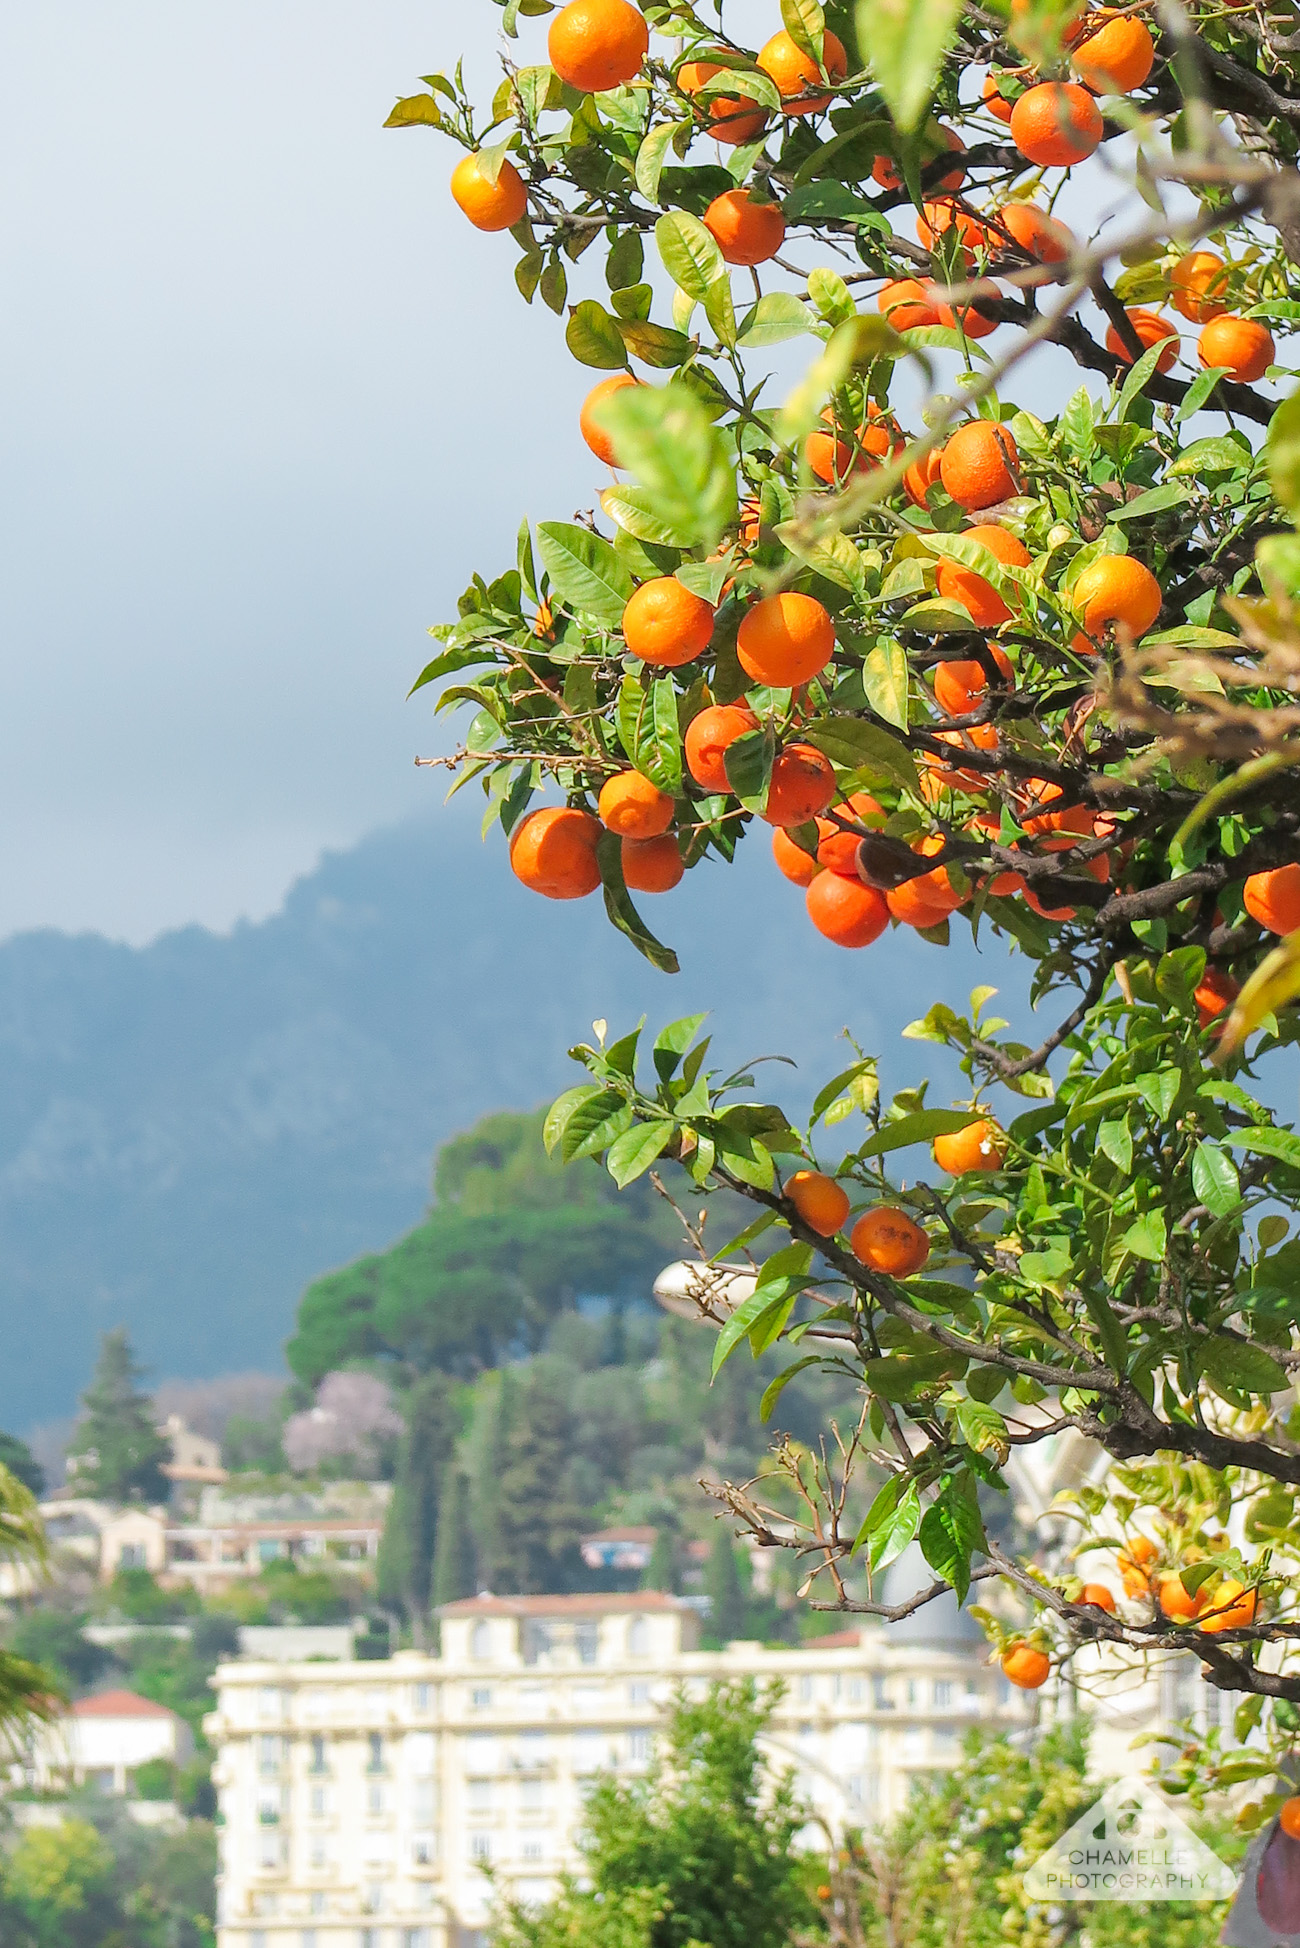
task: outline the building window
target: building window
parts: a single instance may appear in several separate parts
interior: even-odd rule
[[[315,1929],[307,1929],[302,1931],[300,1939],[301,1948],[317,1948],[317,1933]]]
[[[638,1681],[628,1685],[628,1701],[630,1705],[644,1705],[650,1703],[650,1686],[648,1682]]]
[[[427,1682],[414,1686],[414,1711],[421,1713],[426,1713],[431,1709],[432,1699],[432,1688]]]
[[[282,1553],[282,1545],[280,1541],[275,1539],[261,1539],[257,1545],[257,1553],[259,1560],[263,1563],[268,1563],[278,1560]]]
[[[933,1688],[933,1697],[934,1705],[937,1710],[948,1710],[952,1708],[953,1700],[953,1685],[951,1681],[945,1680],[935,1681]]]
[[[315,1786],[310,1789],[309,1811],[311,1816],[316,1818],[325,1817],[327,1810],[327,1800],[326,1789],[322,1786]]]
[[[468,1807],[471,1814],[486,1815],[491,1811],[491,1796],[492,1792],[491,1781],[487,1779],[470,1779],[468,1783]]]
[[[258,1694],[258,1717],[264,1720],[276,1719],[279,1715],[280,1701],[280,1691],[270,1687],[263,1687]]]
[[[875,1674],[872,1679],[872,1701],[874,1709],[884,1711],[893,1709],[893,1705],[888,1693],[888,1681],[882,1674]]]
[[[309,1897],[309,1913],[315,1917],[323,1916],[326,1912],[326,1897],[324,1892],[318,1890],[312,1892]]]
[[[906,1704],[909,1709],[915,1709],[918,1703],[918,1683],[914,1680],[908,1680],[906,1687]]]
[[[259,1864],[264,1869],[275,1869],[281,1864],[281,1843],[278,1837],[270,1833],[262,1833],[259,1842]]]
[[[376,1929],[369,1928],[361,1930],[360,1941],[360,1948],[380,1948],[380,1932]]]
[[[383,1815],[385,1810],[385,1798],[383,1785],[377,1783],[373,1783],[368,1786],[367,1793],[367,1814],[371,1817],[378,1817]]]
[[[651,1735],[649,1729],[635,1728],[628,1733],[628,1755],[631,1763],[644,1763],[650,1759]]]
[[[278,1772],[281,1758],[281,1740],[275,1734],[264,1734],[259,1739],[259,1769],[262,1776],[273,1776]]]
[[[323,1870],[327,1864],[327,1852],[325,1839],[317,1837],[312,1840],[309,1851],[309,1867],[315,1871]]]
[[[650,1631],[648,1619],[642,1617],[634,1617],[629,1625],[627,1637],[627,1648],[629,1656],[640,1657],[648,1654],[650,1647]]]
[[[471,1631],[470,1655],[477,1660],[487,1659],[491,1652],[491,1627],[486,1621],[480,1620],[474,1624]]]
[[[324,1737],[318,1734],[312,1736],[310,1740],[310,1761],[309,1770],[315,1774],[322,1774],[327,1770],[326,1745]]]
[[[250,1948],[267,1948],[267,1936],[265,1930],[253,1930],[250,1939]]]
[[[531,1861],[540,1861],[544,1855],[544,1849],[543,1842],[539,1839],[527,1839],[522,1843],[521,1854],[523,1859]]]
[[[550,1625],[542,1620],[529,1618],[524,1620],[522,1631],[522,1654],[525,1665],[535,1665],[542,1656],[549,1654],[551,1647]]]
[[[474,1832],[469,1837],[469,1851],[471,1860],[482,1862],[490,1861],[491,1855],[490,1836],[484,1832]]]
[[[142,1543],[125,1543],[120,1546],[118,1560],[119,1568],[123,1570],[137,1569],[146,1567],[145,1548]]]
[[[409,1927],[404,1930],[403,1937],[403,1948],[430,1948],[430,1931],[423,1927]]]
[[[592,1665],[597,1662],[599,1643],[599,1630],[596,1622],[584,1622],[575,1625],[574,1640],[579,1662],[583,1665]]]
[[[860,1677],[850,1678],[848,1690],[849,1703],[859,1704],[863,1701],[864,1693],[863,1682]]]
[[[435,1812],[435,1782],[430,1779],[416,1781],[414,1795],[414,1814],[417,1820],[432,1820]]]
[[[384,1746],[382,1734],[373,1732],[368,1735],[368,1752],[367,1771],[371,1773],[381,1772],[385,1769],[384,1758]]]
[[[800,1676],[798,1694],[801,1702],[810,1702],[813,1696],[813,1679],[811,1674],[806,1673]]]
[[[490,1708],[492,1701],[492,1693],[490,1689],[485,1687],[476,1687],[471,1690],[470,1697],[471,1708],[478,1710]]]
[[[372,1914],[380,1913],[383,1905],[384,1891],[381,1883],[370,1883],[363,1888],[362,1901],[363,1910]],[[371,1931],[377,1946],[378,1940],[378,1931]]]
[[[523,1779],[520,1785],[520,1810],[525,1814],[540,1814],[545,1808],[544,1791],[544,1782],[540,1779]]]
[[[434,1864],[436,1857],[435,1839],[433,1834],[414,1834],[412,1841],[412,1861],[415,1866],[428,1866]]]

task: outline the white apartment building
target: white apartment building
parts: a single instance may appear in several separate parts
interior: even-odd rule
[[[1026,1724],[1028,1706],[987,1663],[978,1627],[947,1597],[898,1625],[841,1632],[792,1649],[734,1642],[718,1653],[698,1649],[698,1616],[677,1597],[647,1593],[470,1599],[443,1610],[441,1655],[403,1652],[383,1663],[226,1664],[217,1672],[218,1708],[205,1724],[219,1751],[214,1773],[222,1811],[217,1948],[472,1948],[485,1929],[495,1884],[530,1903],[549,1897],[559,1872],[578,1865],[573,1843],[588,1786],[601,1771],[628,1778],[647,1765],[661,1709],[679,1685],[698,1692],[714,1679],[749,1675],[787,1687],[768,1738],[773,1761],[794,1772],[806,1803],[835,1830],[885,1817],[904,1802],[914,1777],[953,1764],[970,1723]]]

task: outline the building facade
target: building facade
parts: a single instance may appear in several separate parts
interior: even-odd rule
[[[663,1706],[680,1685],[699,1692],[715,1679],[750,1676],[786,1687],[767,1739],[773,1761],[794,1773],[808,1807],[834,1830],[886,1817],[906,1800],[913,1779],[956,1762],[964,1730],[977,1721],[1009,1728],[1026,1723],[1026,1704],[987,1663],[979,1630],[949,1599],[892,1628],[845,1632],[791,1648],[736,1642],[715,1653],[698,1649],[698,1618],[690,1606],[669,1595],[472,1598],[442,1612],[442,1654],[403,1652],[383,1663],[225,1665],[217,1673],[218,1706],[206,1726],[219,1751],[214,1776],[221,1800],[218,1948],[468,1948],[486,1925],[495,1885],[526,1901],[543,1901],[576,1860],[573,1844],[586,1790],[601,1771],[628,1778],[646,1766]]]

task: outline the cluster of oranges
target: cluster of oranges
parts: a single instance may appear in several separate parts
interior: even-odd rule
[[[849,1234],[850,1247],[860,1261],[874,1271],[896,1278],[911,1276],[925,1265],[931,1248],[925,1231],[895,1205],[876,1205],[857,1220]],[[938,1167],[952,1177],[996,1171],[1001,1167],[1007,1152],[1007,1136],[993,1119],[978,1117],[959,1130],[934,1138],[931,1151]],[[789,1177],[783,1191],[804,1224],[821,1238],[839,1235],[852,1210],[849,1195],[834,1178],[815,1170],[801,1169]]]
[[[1229,1576],[1189,1593],[1178,1568],[1159,1566],[1160,1550],[1155,1540],[1139,1532],[1118,1551],[1116,1556],[1124,1597],[1135,1602],[1154,1601],[1163,1616],[1177,1624],[1196,1623],[1198,1629],[1209,1634],[1247,1626],[1255,1620],[1259,1604],[1258,1591]],[[1076,1601],[1114,1615],[1118,1604],[1109,1585],[1099,1582],[1085,1582]]]

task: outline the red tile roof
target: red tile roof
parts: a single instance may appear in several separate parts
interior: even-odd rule
[[[485,1616],[552,1617],[659,1611],[684,1612],[691,1607],[672,1595],[660,1592],[645,1591],[637,1593],[589,1593],[542,1596],[483,1596],[458,1600],[443,1606],[438,1613],[441,1617]]]
[[[860,1648],[862,1632],[858,1630],[847,1630],[838,1632],[814,1636],[802,1640],[794,1647],[801,1650],[818,1651],[829,1648]]]
[[[618,1542],[653,1543],[656,1539],[658,1531],[653,1526],[634,1526],[632,1527],[613,1527],[590,1533],[581,1538],[582,1543],[614,1543]]]
[[[155,1718],[172,1719],[176,1715],[165,1707],[125,1689],[114,1689],[76,1701],[71,1708],[72,1715],[78,1717],[134,1718]]]

